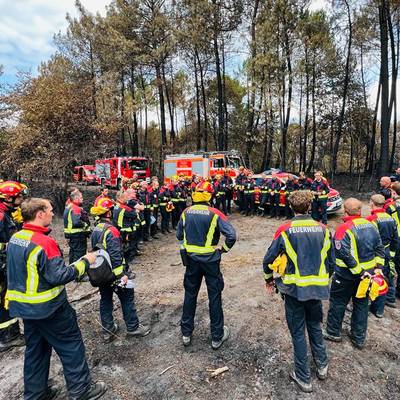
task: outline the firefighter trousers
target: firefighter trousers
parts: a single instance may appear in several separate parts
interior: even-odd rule
[[[115,292],[119,299],[121,306],[124,320],[126,325],[127,331],[133,331],[137,329],[139,325],[134,299],[134,289],[117,287],[108,285],[99,287],[100,295],[100,314],[102,326],[107,330],[112,330],[114,326],[113,309],[113,296]]]
[[[69,239],[69,262],[70,264],[76,261],[87,253],[87,236],[85,235],[74,235],[76,236],[71,236]]]
[[[17,319],[10,317],[8,310],[4,308],[5,300],[5,296],[7,289],[7,279],[5,273],[0,275],[0,288],[1,286],[0,293],[0,342],[4,344],[14,339],[20,335],[19,324]]]
[[[351,327],[350,332],[356,342],[361,345],[365,343],[368,322],[369,302],[368,297],[362,298],[355,298],[360,280],[358,279],[351,280],[343,279],[342,277],[334,275],[330,292],[330,298],[326,330],[329,335],[340,337],[342,330],[342,325],[347,305],[352,298],[353,308],[351,319]]]
[[[307,344],[305,332],[307,330],[312,356],[318,369],[322,368],[327,365],[328,361],[326,348],[322,333],[322,323],[323,317],[322,302],[318,300],[299,301],[294,297],[285,295],[285,309],[287,324],[291,335],[293,346],[295,370],[296,376],[304,382],[310,383],[311,378],[307,352]]]
[[[224,195],[220,195],[215,198],[215,206],[218,210],[222,210],[222,211],[225,215],[227,214],[226,203],[226,196]]]
[[[194,329],[194,319],[196,311],[198,293],[202,282],[204,276],[207,288],[209,303],[210,325],[212,340],[217,341],[221,339],[223,335],[224,317],[222,307],[222,291],[224,287],[224,283],[222,275],[220,271],[220,261],[204,263],[195,261],[188,255],[189,264],[186,268],[184,279],[184,284],[185,292],[184,297],[183,312],[181,322],[181,331],[184,336],[191,336]]]
[[[327,223],[327,199],[314,199],[312,203],[312,218],[317,221],[319,221],[326,225]]]
[[[24,400],[38,400],[44,398],[48,387],[48,380],[51,354],[54,348],[61,361],[69,396],[80,398],[90,387],[91,379],[89,370],[85,356],[85,349],[80,330],[78,325],[75,311],[67,301],[55,311],[55,312],[45,319],[34,320],[24,319],[24,330],[26,345],[24,367]]]
[[[169,229],[170,219],[171,212],[167,212],[166,210],[166,206],[160,206],[161,220],[161,231],[162,233],[166,233]]]
[[[181,210],[180,203],[178,202],[173,202],[174,208],[172,212],[172,226],[175,230],[180,219],[181,213],[182,212]]]
[[[280,201],[280,193],[270,194],[270,215],[275,217],[280,216],[280,205],[279,207]]]

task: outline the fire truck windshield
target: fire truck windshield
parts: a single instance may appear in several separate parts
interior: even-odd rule
[[[147,168],[147,160],[129,160],[128,163],[130,169],[134,171],[146,170]]]
[[[228,167],[233,169],[237,169],[242,165],[244,165],[242,159],[238,157],[234,157],[230,156],[229,158],[228,156]]]

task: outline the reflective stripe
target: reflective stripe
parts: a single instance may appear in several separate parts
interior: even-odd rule
[[[18,322],[18,319],[16,318],[12,318],[14,319],[11,319],[5,322],[1,323],[0,324],[0,329],[5,329],[14,324]]]
[[[273,278],[273,273],[265,273],[264,271],[264,279],[267,280],[271,278],[272,276]]]
[[[71,233],[71,234],[75,233],[86,232],[88,227],[80,228],[73,228],[72,215],[72,208],[70,208],[68,212],[68,219],[67,226],[68,227],[64,228],[64,233]]]
[[[228,252],[230,249],[227,245],[225,241],[224,244],[223,243],[222,248]]]
[[[29,294],[21,292],[14,290],[8,290],[6,294],[6,300],[10,301],[14,301],[24,303],[29,303],[33,304],[42,303],[49,301],[56,297],[64,290],[64,286],[58,286],[43,292],[39,292],[35,294]]]
[[[384,258],[376,256],[375,259],[375,263],[377,264],[384,265],[385,263],[385,262]]]
[[[287,232],[282,232],[282,236],[285,244],[285,249],[287,254],[293,263],[295,268],[295,274],[285,274],[282,278],[282,282],[289,285],[294,284],[299,287],[316,286],[327,286],[329,283],[329,275],[325,267],[325,262],[327,255],[327,253],[330,247],[329,231],[326,228],[323,247],[321,251],[321,262],[318,275],[313,275],[301,276],[298,266],[297,259],[297,255],[290,242],[286,233]],[[296,226],[310,226],[308,221],[292,221],[298,224]],[[315,222],[317,225],[319,224]]]
[[[118,215],[117,223],[118,227],[123,228],[123,220],[125,212],[125,209],[121,208],[121,210],[119,214]]]
[[[119,266],[112,269],[114,270],[112,270],[115,275],[117,276],[122,274],[123,272],[123,265],[121,265]]]
[[[187,252],[190,253],[206,254],[215,252],[215,248],[212,246],[212,242],[217,224],[218,217],[217,213],[213,215],[207,234],[206,239],[204,246],[191,245],[187,243],[185,228],[186,216],[184,212],[182,215],[183,226],[183,230],[184,236],[183,245]],[[208,210],[208,206],[198,205],[194,205],[196,206],[192,206],[192,209],[201,210]]]
[[[78,277],[81,277],[85,272],[86,265],[84,260],[79,260],[72,264],[72,265],[76,270],[78,273]]]
[[[36,246],[30,253],[28,257],[26,265],[27,269],[26,290],[26,294],[36,294],[39,282],[39,278],[37,270],[37,259],[39,254],[42,249],[40,246]]]
[[[390,251],[390,256],[393,257],[395,256],[396,252],[394,251]]]

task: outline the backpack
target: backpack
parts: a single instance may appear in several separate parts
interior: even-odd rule
[[[104,247],[102,243],[104,239],[105,234],[107,230],[111,225],[109,224],[105,224],[102,233],[98,242],[95,246],[93,250],[96,250],[96,258],[95,263],[90,265],[87,271],[87,273],[90,282],[93,287],[106,286],[111,284],[115,280],[115,276],[112,270],[112,266],[110,257],[108,253]]]

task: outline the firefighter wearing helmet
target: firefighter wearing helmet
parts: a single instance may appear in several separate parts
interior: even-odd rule
[[[229,336],[229,330],[224,324],[224,317],[222,307],[222,298],[221,294],[224,287],[224,282],[220,268],[221,254],[230,250],[236,241],[236,231],[228,221],[227,216],[209,205],[213,192],[213,188],[211,182],[203,181],[197,185],[192,196],[194,204],[183,211],[177,227],[176,235],[181,244],[182,261],[186,268],[184,279],[185,297],[184,295],[183,313],[181,321],[182,341],[185,346],[190,345],[194,326],[194,320],[198,293],[204,276],[206,282],[209,300],[210,320],[212,341],[211,345],[214,350],[218,349]],[[221,247],[217,247],[221,232],[225,237],[225,241]]]
[[[151,332],[150,328],[139,323],[134,300],[134,295],[133,274],[130,269],[124,258],[122,237],[120,232],[111,222],[112,214],[115,203],[108,198],[104,198],[97,201],[96,205],[92,207],[90,211],[93,216],[97,217],[98,223],[93,231],[91,238],[91,244],[93,249],[101,245],[102,249],[107,252],[109,257],[114,279],[110,283],[99,286],[100,298],[100,312],[101,324],[103,328],[103,339],[107,344],[116,338],[116,333],[119,328],[113,317],[113,297],[115,292],[120,301],[127,332],[126,333],[127,337],[142,337],[147,335]]]
[[[7,288],[6,263],[6,247],[11,237],[17,230],[16,224],[13,219],[12,215],[18,208],[22,202],[23,198],[27,195],[27,190],[26,186],[18,182],[10,181],[0,182],[0,352],[4,351],[12,347],[21,346],[25,344],[23,336],[20,333],[18,320],[15,318],[11,318],[8,311],[5,307],[5,296]]]

